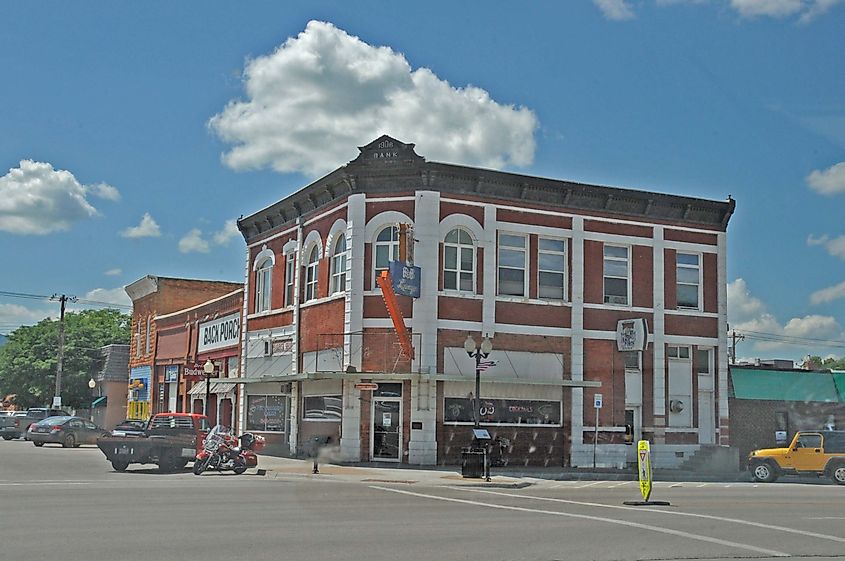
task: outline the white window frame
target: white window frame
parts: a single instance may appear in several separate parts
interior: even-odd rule
[[[667,357],[673,360],[678,360],[691,361],[692,359],[691,349],[690,346],[684,345],[667,345]],[[682,355],[686,354],[686,356]]]
[[[568,301],[568,293],[568,240],[565,238],[557,238],[549,236],[538,236],[538,249],[537,264],[538,268],[537,281],[537,295],[538,299],[555,301]],[[542,295],[540,280],[543,272],[557,274],[561,274],[563,278],[562,293],[560,298],[546,297]],[[541,260],[540,258],[542,254],[561,256],[563,257],[563,270],[559,271],[553,270],[545,270],[541,268]],[[542,249],[542,240],[547,240],[557,242],[563,242],[563,250],[561,251]]]
[[[145,345],[145,354],[150,354],[151,350],[151,332],[152,316],[147,316],[146,326]]]
[[[697,347],[695,351],[694,355],[700,352],[707,352],[707,372],[702,372],[695,369],[698,364],[697,356],[696,358],[694,368],[694,374],[701,376],[712,376],[715,369],[714,359],[715,357],[714,349],[711,347]]]
[[[268,256],[257,264],[255,274],[255,313],[259,313],[271,310],[272,284],[272,277],[273,259]]]
[[[676,306],[678,309],[695,310],[700,310],[702,302],[702,284],[701,280],[702,268],[702,257],[700,253],[686,252],[676,251]],[[679,292],[678,287],[682,285],[687,286],[693,286],[693,283],[681,282],[679,273],[681,269],[694,270],[697,272],[696,292],[696,299],[697,301],[695,306],[681,305],[678,296]],[[680,263],[678,257],[682,255],[693,256],[698,260],[695,266],[688,264],[684,264]]]
[[[603,275],[603,303],[606,305],[630,307],[632,305],[631,266],[631,246],[612,244],[603,244],[603,251],[602,271]],[[624,278],[615,275],[607,275],[605,271],[605,265],[608,260],[616,262],[625,262],[626,266],[626,276],[624,279],[626,282],[626,291],[625,302],[608,302],[609,295],[607,294],[606,279],[621,279]],[[622,258],[614,256],[608,256],[606,252],[607,248],[617,248],[626,250],[626,256],[624,260]]]
[[[296,263],[295,252],[290,252],[285,257],[285,291],[284,295],[285,299],[284,303],[285,307],[290,307],[294,305],[295,295],[295,269]]]
[[[142,330],[141,319],[139,315],[136,320],[136,331],[135,335],[136,341],[136,351],[135,356],[140,358],[141,354]]]
[[[308,253],[308,261],[305,267],[305,281],[304,302],[315,300],[318,295],[318,288],[320,253],[319,246],[315,244]]]
[[[457,227],[450,230],[444,238],[443,247],[443,281],[444,291],[456,293],[472,294],[476,294],[477,248],[472,235],[469,230],[461,227]],[[463,249],[469,249],[472,255],[471,266],[471,270],[463,270],[461,267],[462,263],[461,254]],[[455,269],[448,269],[446,254],[448,248],[454,248],[456,255]],[[454,289],[446,286],[446,272],[455,274],[456,285]],[[469,275],[471,288],[468,291],[461,288],[461,275]],[[454,231],[458,231],[458,242],[447,242],[446,240]],[[461,233],[466,234],[470,240],[469,244],[460,242]]]
[[[331,259],[331,294],[337,294],[345,292],[346,288],[346,279],[348,250],[346,242],[346,235],[340,234],[335,242]],[[338,251],[342,241],[343,245],[343,251]]]
[[[388,247],[388,262],[398,260],[399,252],[399,229],[397,225],[393,224],[389,224],[379,229],[376,235],[372,251],[372,271],[373,275],[372,280],[373,289],[378,289],[377,279],[382,271],[388,270],[388,267],[378,268],[377,263],[378,247]],[[384,231],[392,228],[390,241],[379,241],[379,238]]]
[[[528,298],[528,254],[530,242],[529,235],[516,232],[500,231],[498,235],[496,255],[497,265],[496,285],[497,296],[520,298]],[[501,265],[500,260],[500,253],[503,249],[516,252],[521,251],[523,255],[522,272],[523,270],[523,290],[521,295],[515,294],[502,293],[500,285],[501,269],[518,270],[518,267]],[[522,238],[524,243],[522,248],[510,246],[502,246],[502,236],[510,236]]]
[[[336,393],[321,393],[319,394],[310,394],[302,396],[302,410],[301,419],[303,422],[326,423],[338,423],[342,422],[342,416],[337,418],[306,418],[305,415],[307,411],[305,407],[305,401],[310,398],[324,398],[329,397],[334,398],[336,397],[341,399],[341,409],[342,407],[343,395]]]

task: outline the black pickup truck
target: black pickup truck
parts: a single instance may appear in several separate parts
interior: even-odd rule
[[[195,458],[209,429],[209,424],[205,415],[190,413],[158,413],[151,418],[142,434],[121,436],[112,435],[98,439],[96,443],[116,471],[125,471],[130,464],[157,464],[161,472],[180,470]]]

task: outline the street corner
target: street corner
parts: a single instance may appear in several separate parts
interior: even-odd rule
[[[456,486],[478,488],[489,488],[522,489],[533,485],[536,483],[528,478],[519,478],[504,476],[492,476],[489,481],[483,478],[465,478],[458,474],[451,474],[440,477],[440,482],[445,485],[452,487]]]

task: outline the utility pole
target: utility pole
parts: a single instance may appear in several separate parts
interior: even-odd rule
[[[738,340],[742,341],[746,338],[741,334],[737,334],[736,330],[732,330],[732,343],[731,360],[731,364],[734,365],[736,364],[736,344]]]
[[[49,299],[60,301],[59,343],[56,380],[53,407],[61,407],[61,386],[63,370],[64,346],[64,320],[66,304],[68,301],[72,302],[76,302],[77,298],[74,296],[68,296],[64,294],[60,295],[55,294]]]

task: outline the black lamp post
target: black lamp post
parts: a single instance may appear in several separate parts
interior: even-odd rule
[[[475,378],[474,415],[474,427],[479,429],[480,425],[480,365],[482,358],[488,357],[493,347],[493,343],[489,338],[485,336],[479,347],[472,336],[469,334],[464,344],[464,349],[471,358],[475,358],[476,363]]]
[[[210,398],[210,380],[214,371],[214,364],[209,358],[204,365],[203,369],[205,376],[206,381],[205,394],[206,392],[205,401],[204,414],[208,417],[209,404]],[[209,418],[209,422],[211,421]]]

